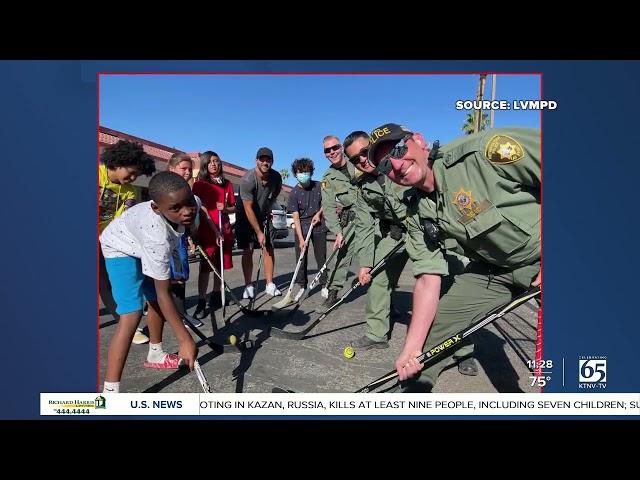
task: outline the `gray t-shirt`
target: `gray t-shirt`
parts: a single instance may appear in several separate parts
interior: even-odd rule
[[[310,183],[306,188],[297,183],[290,195],[287,207],[289,213],[298,212],[300,217],[301,226],[303,231],[307,231],[313,216],[321,209],[321,183],[313,180]],[[326,230],[325,222],[323,217],[320,224],[316,226],[316,231],[321,232]]]
[[[282,178],[279,172],[270,168],[266,184],[263,184],[261,180],[257,178],[255,169],[251,169],[242,177],[240,185],[239,194],[241,200],[252,201],[253,210],[260,224],[264,221],[265,215],[271,211],[272,203],[276,200],[282,189]],[[237,211],[240,216],[245,217],[244,210],[241,209]]]

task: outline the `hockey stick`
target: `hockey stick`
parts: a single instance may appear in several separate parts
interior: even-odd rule
[[[222,231],[222,211],[218,210],[219,225],[220,233],[220,260],[221,286],[221,293],[222,311],[223,323],[226,324],[226,299],[225,290],[222,286],[224,283],[224,253],[223,249],[224,241]],[[224,195],[225,200],[224,204],[226,205],[226,195]]]
[[[203,389],[204,393],[211,393],[211,389],[202,370],[198,361],[196,360],[194,363],[194,372],[195,372],[200,383]]]
[[[213,341],[208,337],[198,328],[194,325],[198,322],[185,311],[181,304],[178,308],[178,312],[186,325],[192,331],[203,341],[216,353],[220,353],[234,351],[238,351],[238,346],[231,343],[225,344],[221,344]]]
[[[264,247],[261,247],[258,267],[255,281],[253,284],[254,288],[253,289],[254,296],[250,298],[249,303],[249,310],[254,310],[255,301],[258,295],[259,278],[262,265],[263,261]]]
[[[460,343],[465,338],[519,306],[534,298],[540,294],[540,287],[535,287],[516,297],[508,303],[494,310],[488,314],[481,320],[445,340],[438,345],[433,347],[427,352],[422,353],[417,359],[420,363],[426,364],[439,357],[445,352],[450,351]],[[369,393],[393,379],[398,377],[397,371],[393,370],[387,374],[371,382],[365,386],[355,391],[354,393]],[[296,392],[279,387],[274,387],[271,393],[296,393]]]
[[[199,244],[197,248],[201,255],[207,262],[215,275],[221,280],[222,286],[229,295],[232,301],[236,304],[243,314],[254,317],[269,316],[272,312],[268,310],[262,311],[256,310],[252,310],[242,305],[230,288],[227,283],[223,281],[221,276],[206,253]]]
[[[268,221],[269,217],[265,216],[265,219],[263,223],[263,234],[265,237],[265,245],[261,245],[260,255],[258,268],[257,270],[256,279],[253,285],[254,295],[250,298],[249,305],[249,310],[254,310],[255,301],[258,295],[259,278],[263,260],[264,251],[266,247],[266,236],[269,235],[269,241],[271,242],[270,232],[267,232],[268,226],[269,226]]]
[[[535,287],[516,297],[508,303],[495,309],[487,315],[481,320],[445,340],[428,351],[421,354],[417,359],[420,363],[425,364],[430,362],[434,359],[440,357],[445,352],[450,351],[460,343],[465,338],[519,306],[534,298],[540,294],[540,287]],[[398,377],[397,371],[393,370],[387,374],[371,382],[365,386],[355,391],[355,393],[367,393],[393,379]]]
[[[294,302],[291,298],[291,293],[298,273],[301,266],[306,253],[308,249],[308,246],[310,239],[314,226],[312,224],[309,229],[298,261],[294,272],[287,292],[283,299],[276,303],[271,306],[271,310],[279,310],[288,306]]]
[[[272,332],[275,336],[295,340],[301,340],[319,323],[342,304],[351,294],[361,286],[360,281],[354,281],[352,287],[348,290],[325,312],[319,317],[302,330],[297,332],[289,332],[276,327],[272,327]],[[392,256],[404,247],[405,242],[400,240],[392,250],[388,253],[373,267],[369,273],[372,279],[384,268]]]
[[[288,316],[292,316],[300,307],[303,302],[307,299],[311,292],[318,284],[322,275],[327,268],[334,256],[340,252],[342,248],[346,246],[348,242],[345,240],[342,246],[333,250],[333,251],[322,267],[320,269],[306,290],[303,295],[298,301],[294,308],[290,310],[287,314]],[[343,238],[347,238],[353,228],[355,224],[354,223],[350,223],[343,233]]]

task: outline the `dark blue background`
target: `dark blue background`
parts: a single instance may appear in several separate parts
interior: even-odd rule
[[[635,274],[638,263],[636,233],[640,194],[640,135],[638,129],[640,62],[577,61],[503,61],[301,62],[235,61],[213,62],[54,61],[24,62],[0,62],[0,110],[2,114],[3,180],[1,214],[5,222],[2,244],[2,284],[0,288],[2,389],[0,418],[38,418],[40,392],[91,392],[96,390],[96,319],[97,309],[96,252],[97,72],[156,71],[406,71],[464,71],[543,72],[543,97],[558,101],[559,109],[543,114],[544,166],[544,358],[554,360],[554,377],[546,392],[578,392],[578,359],[580,355],[606,355],[608,360],[608,392],[640,392],[640,376],[637,371],[640,324],[635,304],[640,295]],[[561,386],[560,365],[565,359],[565,388]]]

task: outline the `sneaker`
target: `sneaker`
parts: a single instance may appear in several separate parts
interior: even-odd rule
[[[326,311],[336,303],[337,299],[337,295],[338,291],[336,290],[329,290],[327,298],[322,304],[319,308],[318,312],[322,313],[326,313]]]
[[[458,370],[461,374],[469,376],[477,376],[479,372],[477,362],[473,356],[469,356],[462,359],[458,359]]]
[[[215,310],[222,307],[222,296],[220,291],[216,292],[212,292],[210,295],[209,302],[209,306],[211,310]]]
[[[143,333],[143,329],[141,328],[137,328],[133,338],[132,343],[137,345],[144,344],[149,342],[149,337]]]
[[[193,323],[194,327],[199,328],[204,326],[204,323],[201,321],[195,318],[193,319],[195,320]],[[183,318],[183,324],[187,327],[189,326],[185,320]]]
[[[162,362],[154,362],[144,361],[144,368],[163,369],[177,369],[184,364],[182,360],[178,355],[172,354],[166,354],[163,358]]]
[[[300,299],[304,294],[306,290],[306,288],[302,287],[300,287],[297,293],[294,298],[294,301],[298,302]]]
[[[206,300],[204,299],[199,299],[198,302],[196,309],[193,315],[193,318],[198,320],[206,317]]]
[[[329,290],[325,287],[323,287],[321,291],[321,297],[325,299],[327,299],[329,294]]]
[[[253,285],[246,285],[246,286],[243,293],[243,299],[245,299],[254,298],[255,294]]]
[[[354,348],[359,350],[380,349],[384,349],[389,347],[389,343],[386,339],[382,341],[376,341],[371,339],[365,335],[363,336],[351,342],[350,341],[350,346]]]
[[[281,291],[277,289],[276,285],[272,282],[271,282],[267,284],[265,289],[266,293],[272,296],[280,296],[282,295]]]

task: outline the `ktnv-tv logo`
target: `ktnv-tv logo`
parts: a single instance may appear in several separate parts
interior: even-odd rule
[[[579,356],[579,389],[602,389],[606,388],[607,382],[607,356]]]
[[[161,409],[178,409],[182,408],[182,400],[154,400],[150,402],[146,400],[131,400],[130,403],[131,408],[136,409],[144,409],[148,408]]]

